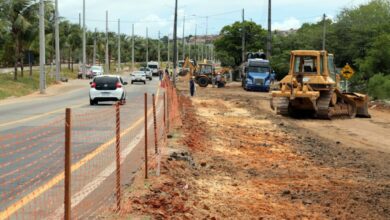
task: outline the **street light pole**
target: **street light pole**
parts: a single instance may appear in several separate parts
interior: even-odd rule
[[[134,24],[132,24],[132,70],[133,72],[135,67],[134,64],[134,46],[135,42],[134,35]]]
[[[271,22],[271,0],[269,0],[268,5],[268,32],[267,49],[267,59],[270,59],[271,55],[272,45],[272,39]]]
[[[245,58],[245,12],[243,8],[242,10],[242,62],[244,62]]]
[[[44,18],[44,0],[40,0],[39,7],[39,33],[40,57],[40,94],[45,94],[46,84],[45,64],[45,37]]]
[[[85,0],[83,0],[83,59],[82,76],[84,80],[86,77],[86,30],[85,19],[86,15],[85,12],[86,14],[85,7]]]
[[[120,28],[120,19],[118,19],[118,57],[117,72],[119,73],[121,69],[121,44],[120,33],[121,35]]]
[[[56,81],[60,81],[60,64],[61,66],[60,59],[60,53],[59,30],[59,17],[58,12],[59,14],[58,7],[58,0],[55,0],[55,41],[56,65]]]
[[[106,38],[105,53],[105,62],[106,70],[106,74],[109,74],[109,56],[108,49],[109,51],[108,38],[108,11],[106,11]]]
[[[182,56],[184,61],[185,59],[185,15],[183,18],[183,28],[182,43],[182,47],[183,53]]]
[[[160,63],[160,31],[158,31],[158,62],[159,66],[161,66]]]
[[[326,14],[324,14],[323,17],[323,41],[322,50],[325,50],[326,40]]]
[[[148,28],[146,28],[146,63],[148,63],[149,59],[149,55],[148,40]]]
[[[94,40],[93,53],[93,65],[97,64],[96,63],[96,42],[97,38],[96,40],[97,36],[96,37],[97,33],[97,28],[95,28],[94,36]]]
[[[170,42],[169,44],[170,38],[169,40],[169,35],[168,33],[167,40],[167,64],[169,68],[170,66]]]
[[[177,8],[178,0],[175,0],[175,4],[174,21],[174,33],[173,39],[174,43],[173,52],[173,69],[174,67],[173,74],[173,85],[176,86],[176,80],[177,56],[178,55],[177,52],[178,51],[177,48]]]

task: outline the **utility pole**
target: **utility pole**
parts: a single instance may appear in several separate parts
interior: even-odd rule
[[[97,64],[96,63],[96,42],[97,38],[96,40],[97,36],[97,28],[95,28],[94,36],[94,40],[93,53],[93,65]]]
[[[87,78],[86,77],[86,33],[85,16],[86,18],[85,9],[85,0],[83,0],[83,58],[82,75],[83,79]]]
[[[148,63],[149,59],[149,55],[148,40],[148,28],[146,28],[146,63]]]
[[[177,59],[177,40],[177,8],[178,0],[175,0],[175,4],[174,21],[174,33],[173,40],[174,45],[173,48],[173,69],[174,67],[173,74],[173,85],[176,86],[176,77]]]
[[[119,73],[121,69],[121,44],[120,33],[121,35],[120,28],[120,19],[118,19],[118,57],[117,72]]]
[[[168,33],[167,40],[167,59],[168,67],[170,67],[170,44],[169,41],[170,43],[169,35]]]
[[[189,53],[188,58],[191,59],[191,45],[192,44],[188,43],[188,50],[189,48],[188,55]]]
[[[81,29],[81,13],[79,13],[79,26]]]
[[[60,58],[59,33],[59,25],[58,4],[58,0],[55,0],[55,41],[56,65],[56,81],[60,81],[60,66],[61,68]]]
[[[39,33],[40,57],[40,92],[41,94],[45,94],[46,84],[45,63],[45,39],[44,14],[44,0],[40,0],[39,9]]]
[[[267,49],[267,59],[269,60],[272,54],[271,52],[272,50],[272,39],[271,22],[271,0],[269,0],[268,7],[268,32]]]
[[[198,56],[197,45],[197,23],[195,26],[195,37],[194,42],[195,40],[194,45],[194,46],[195,56],[194,54],[195,59],[198,59],[197,54]]]
[[[160,63],[160,31],[158,31],[158,62],[159,66],[161,66]]]
[[[109,74],[109,48],[108,41],[109,43],[108,36],[108,11],[106,11],[106,37],[105,54],[105,62],[106,70],[106,74]]]
[[[207,46],[207,42],[208,30],[208,16],[206,16],[206,31],[205,40],[203,48],[203,52],[206,53],[206,54],[203,55],[204,58],[207,59],[207,55],[206,49],[205,46]]]
[[[185,15],[183,18],[183,30],[182,41],[183,55],[182,53],[183,59],[184,61],[185,59]]]
[[[245,12],[243,8],[242,10],[242,62],[246,61],[245,60]]]
[[[135,67],[134,64],[134,46],[135,42],[134,33],[134,24],[132,24],[132,70],[133,72]]]
[[[323,17],[323,37],[322,50],[325,50],[326,40],[326,14],[324,14]]]

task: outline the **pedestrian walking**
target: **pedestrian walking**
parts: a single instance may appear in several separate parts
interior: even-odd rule
[[[211,77],[212,85],[213,89],[215,86],[216,80],[216,76],[214,71]]]
[[[190,94],[192,98],[195,94],[195,88],[196,90],[195,85],[195,77],[192,77],[190,80],[189,84],[190,88]]]

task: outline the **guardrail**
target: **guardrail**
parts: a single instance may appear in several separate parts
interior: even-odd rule
[[[128,101],[126,105],[117,104],[111,107],[94,110],[88,109],[66,109],[64,115],[38,127],[29,127],[0,136],[0,219],[72,219],[95,218],[106,213],[120,212],[122,204],[123,187],[131,183],[131,178],[134,172],[144,166],[146,179],[150,174],[159,175],[159,163],[162,151],[166,143],[167,134],[179,116],[177,93],[169,80],[163,80],[156,94],[145,94]],[[141,116],[137,118],[132,117],[138,112]]]

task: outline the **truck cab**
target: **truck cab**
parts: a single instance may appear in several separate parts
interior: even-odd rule
[[[159,63],[157,62],[152,61],[147,63],[147,67],[151,70],[153,76],[158,76],[159,74],[159,68],[160,70]]]
[[[270,89],[271,79],[272,81],[273,76],[272,76],[270,64],[268,60],[261,58],[251,58],[249,57],[247,61],[243,64],[242,77],[242,87],[246,90],[263,91],[268,92]]]

